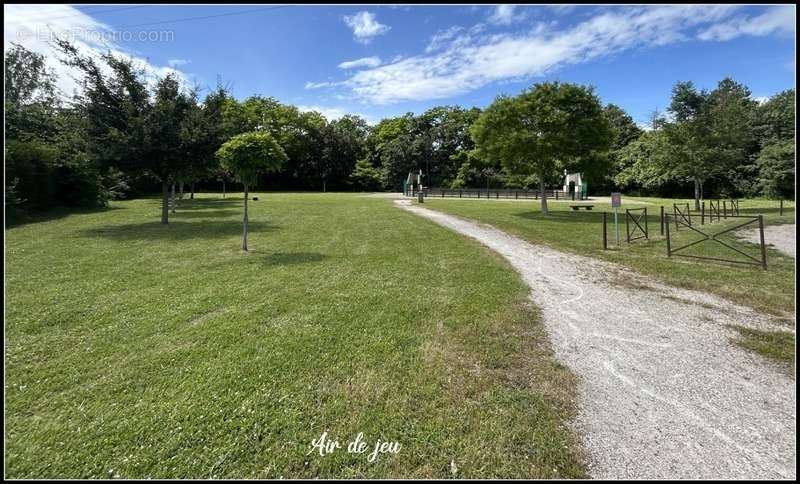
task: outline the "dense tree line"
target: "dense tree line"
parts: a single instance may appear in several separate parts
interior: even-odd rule
[[[621,188],[665,195],[686,195],[689,188],[698,206],[700,198],[754,196],[794,198],[795,145],[795,89],[782,92],[760,104],[752,98],[749,88],[726,77],[711,91],[698,90],[691,82],[678,82],[673,89],[671,103],[666,114],[653,116],[650,129],[618,151],[615,182]]]
[[[162,197],[162,219],[165,223],[186,190],[193,197],[196,182],[224,190],[238,178],[221,164],[217,153],[223,143],[240,134],[255,132],[268,133],[287,157],[279,170],[248,177],[248,184],[270,189],[297,190],[400,190],[408,172],[422,170],[427,186],[536,188],[560,186],[563,169],[583,172],[594,194],[618,189],[646,194],[712,196],[794,197],[794,89],[779,93],[763,103],[755,102],[746,86],[725,78],[711,91],[698,90],[691,82],[676,83],[667,113],[654,115],[649,127],[643,131],[624,110],[613,104],[603,106],[591,88],[567,83],[540,83],[516,96],[500,96],[486,109],[438,106],[418,115],[411,113],[383,120],[372,126],[355,114],[329,121],[318,112],[305,112],[270,97],[254,96],[238,101],[222,84],[202,96],[199,88],[186,88],[175,75],[154,80],[133,62],[110,53],[94,56],[82,53],[66,42],[57,42],[63,61],[78,72],[79,89],[70,99],[56,93],[56,75],[47,69],[43,57],[15,44],[7,50],[5,67],[6,197],[7,215],[57,206],[101,206],[111,199],[158,190]]]

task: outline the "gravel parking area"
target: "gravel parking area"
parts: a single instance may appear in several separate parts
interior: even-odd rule
[[[757,329],[787,329],[785,323],[709,294],[669,287],[610,263],[565,253],[532,244],[487,225],[479,224],[410,204],[409,200],[398,200],[397,206],[476,240],[507,259],[531,287],[531,299],[541,308],[557,358],[580,376],[577,429],[583,439],[592,477],[612,479],[745,479],[794,478],[796,473],[795,384],[793,378],[760,356],[735,346],[730,340],[737,334],[727,325],[734,324]]]

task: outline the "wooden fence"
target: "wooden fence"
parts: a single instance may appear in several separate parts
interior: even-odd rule
[[[445,198],[458,198],[511,199],[530,199],[537,200],[541,198],[542,191],[534,189],[480,189],[468,188],[462,189],[440,188],[424,188],[424,196],[428,197]],[[552,189],[543,191],[548,199],[561,200],[572,200],[572,197],[567,195],[561,190],[555,190]],[[580,193],[575,193],[575,200],[580,200]]]

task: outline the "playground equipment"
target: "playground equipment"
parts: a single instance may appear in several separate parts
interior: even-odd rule
[[[575,173],[569,174],[565,168],[564,173],[565,179],[563,187],[563,191],[565,198],[584,200],[587,198],[588,183],[582,179],[582,173]]]
[[[403,192],[405,196],[413,196],[416,194],[423,192],[422,180],[422,170],[420,169],[418,173],[409,172],[407,178],[404,182],[403,188]]]

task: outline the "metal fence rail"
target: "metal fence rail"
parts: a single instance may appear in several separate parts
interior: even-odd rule
[[[700,229],[689,224],[683,215],[672,215],[677,226],[682,226],[700,235],[702,238],[676,248],[672,245],[674,241],[669,229],[670,225],[667,214],[667,219],[665,224],[667,256],[671,257],[675,256],[748,265],[759,266],[766,270],[767,268],[766,252],[764,240],[763,215],[751,216],[730,215],[726,218],[742,218],[743,222],[715,233],[710,232],[711,226]],[[737,230],[754,223],[758,224],[760,235],[760,259],[744,252],[720,239],[721,235]],[[747,258],[748,260],[727,259],[719,257],[702,256],[682,253],[677,253],[705,242],[714,242]]]
[[[680,225],[678,223],[679,218],[685,225],[692,226],[691,216],[691,212],[690,207],[688,202],[684,204],[673,204],[673,215],[675,222],[676,226],[676,230],[678,230]],[[685,208],[678,208],[680,207],[684,207],[685,204]]]
[[[633,209],[626,209],[625,214],[626,229],[627,241],[629,244],[633,241],[644,238],[645,239],[649,239],[649,235],[647,221],[647,208],[635,208]]]
[[[478,198],[511,199],[532,199],[536,200],[540,199],[543,193],[548,198],[559,200],[572,200],[572,196],[566,194],[561,190],[546,190],[543,192],[537,189],[510,189],[506,188],[490,189],[465,188],[463,189],[440,188],[424,188],[424,196],[428,197],[449,198]],[[576,194],[576,200],[580,199],[580,194]]]

